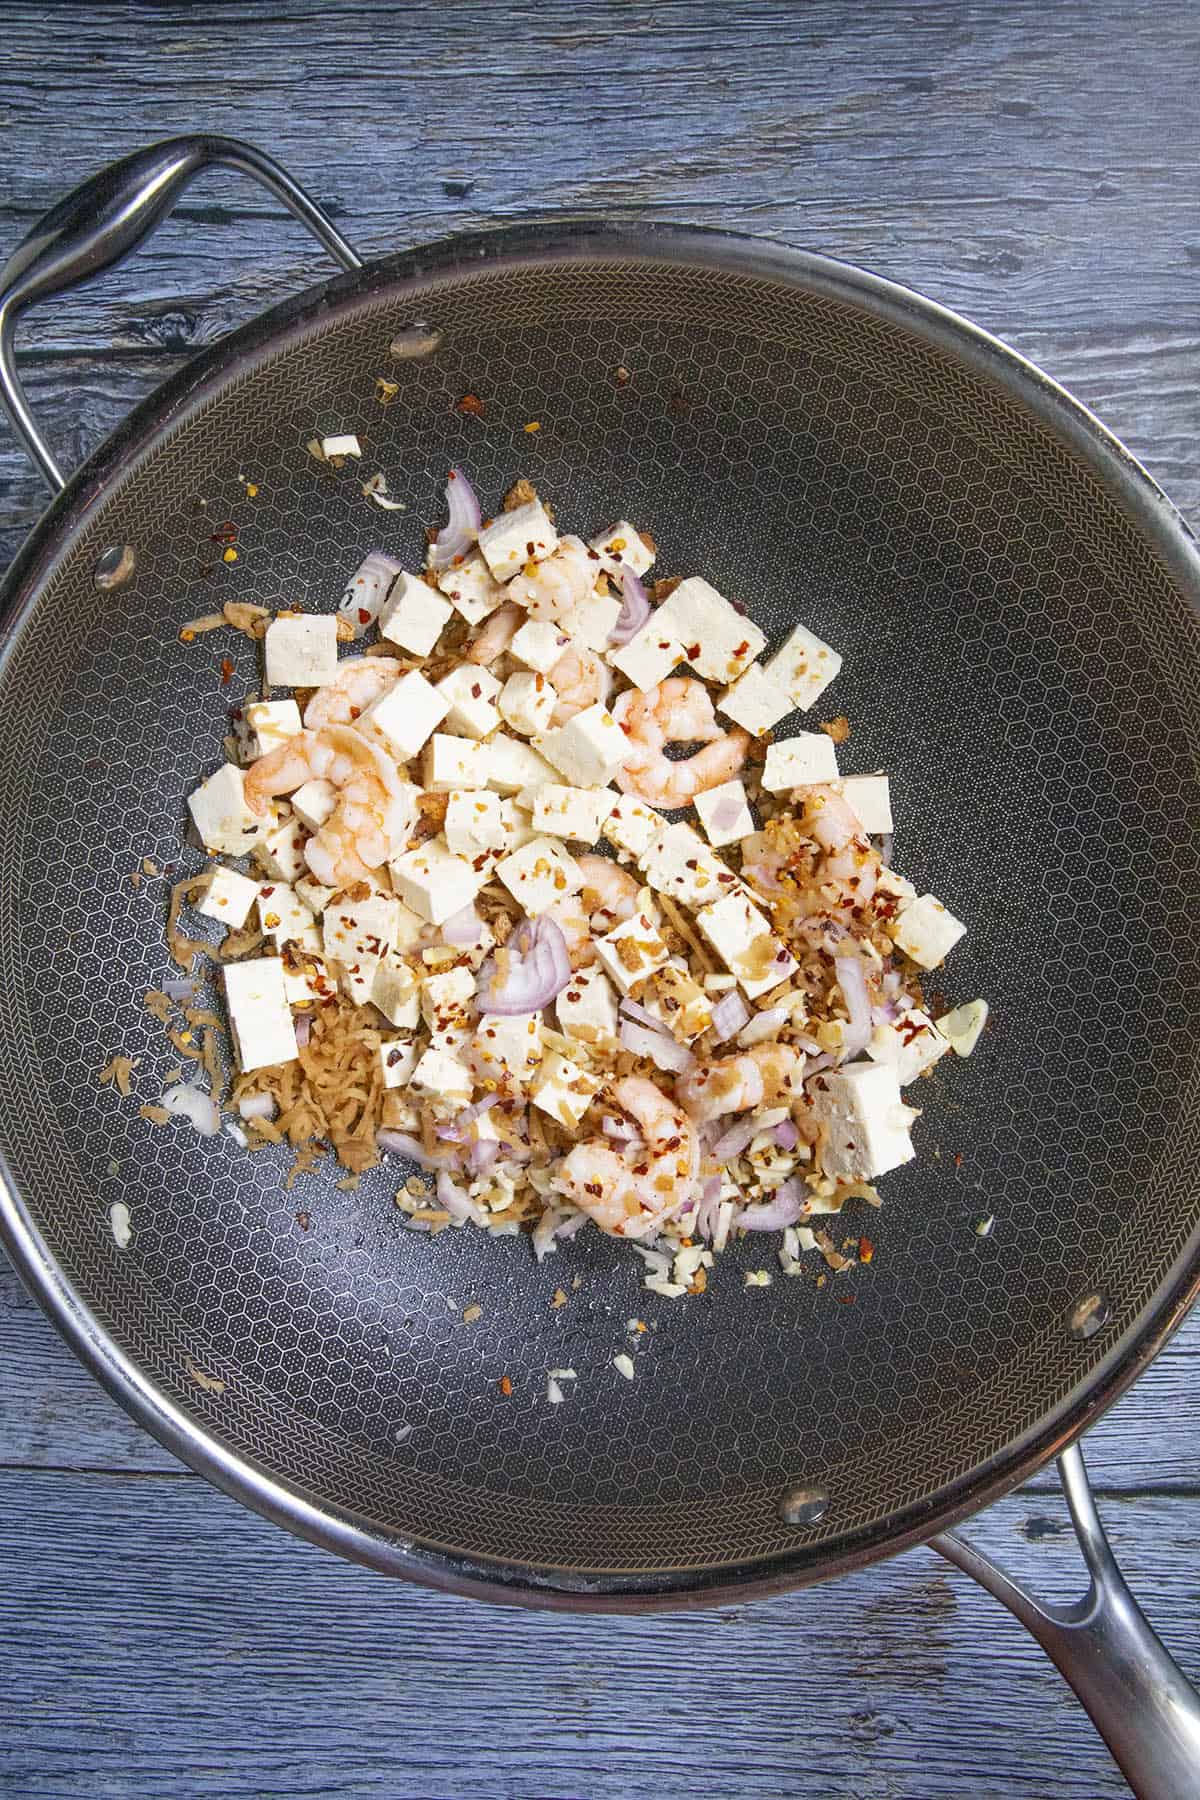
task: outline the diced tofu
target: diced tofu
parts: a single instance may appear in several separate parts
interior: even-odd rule
[[[895,870],[883,864],[878,873],[876,883],[876,893],[897,904],[895,910],[917,898],[917,891],[913,884]]]
[[[651,841],[663,827],[663,816],[654,808],[627,795],[619,795],[615,805],[603,827],[603,834],[617,850],[636,860],[642,856]]]
[[[559,538],[540,501],[535,499],[509,511],[503,512],[479,531],[479,549],[496,582],[508,582],[529,560],[540,561],[557,549]]]
[[[452,605],[419,577],[402,571],[397,576],[379,614],[380,636],[413,655],[424,657],[432,650],[452,613]]]
[[[527,812],[521,809],[517,801],[506,798],[499,801],[501,820],[504,835],[502,847],[505,851],[514,851],[529,843],[536,835]]]
[[[385,1089],[405,1087],[411,1081],[419,1059],[419,1048],[416,1040],[407,1037],[383,1038],[378,1051]]]
[[[901,1087],[907,1086],[937,1062],[951,1047],[950,1042],[934,1024],[929,1015],[919,1008],[913,1007],[902,1011],[895,1021],[877,1024],[866,1051],[873,1060],[891,1065],[895,1070]]]
[[[590,845],[596,842],[603,824],[616,803],[617,795],[611,790],[603,788],[585,789],[546,783],[533,792],[532,821],[534,830]]]
[[[686,660],[705,680],[731,682],[759,655],[766,643],[763,633],[702,577],[689,577],[680,583],[658,610],[655,619],[660,629],[671,632],[682,643]]]
[[[531,1094],[532,1104],[569,1129],[579,1124],[602,1083],[574,1062],[556,1052],[552,1052],[544,1057],[533,1080]]]
[[[874,1179],[913,1159],[915,1153],[908,1130],[915,1114],[903,1104],[895,1069],[883,1063],[856,1063],[838,1070],[823,1070],[807,1083],[816,1121],[827,1128],[822,1157],[824,1169],[833,1179],[846,1182]]]
[[[551,838],[538,836],[497,863],[494,871],[526,913],[534,917],[582,887],[582,875],[575,861]]]
[[[629,755],[629,745],[624,733],[602,703],[597,702],[539,741],[537,748],[565,775],[569,784],[581,787],[606,786]]]
[[[527,743],[499,732],[486,746],[487,785],[504,794],[516,794],[529,787],[535,787],[544,782],[555,782],[558,778],[558,771]]]
[[[469,968],[457,966],[441,973],[425,976],[420,985],[420,1003],[422,1015],[433,1033],[438,1034],[462,1031],[474,1025],[476,980]]]
[[[741,893],[729,895],[697,913],[696,922],[706,939],[738,981],[747,997],[753,1000],[768,992],[794,973],[797,965],[784,945],[771,933],[768,921]]]
[[[419,1022],[420,1012],[420,994],[418,977],[397,949],[391,949],[376,968],[372,980],[370,997],[372,1002],[394,1027],[401,1030],[415,1030]]]
[[[523,670],[511,674],[499,692],[498,701],[499,712],[508,726],[523,736],[532,737],[548,730],[558,701],[558,694],[545,675]]]
[[[318,953],[289,942],[282,950],[281,959],[283,964],[285,993],[291,1007],[308,1006],[333,998],[337,993],[336,985],[328,975]]]
[[[869,834],[887,834],[893,831],[889,778],[884,774],[845,776],[842,781],[843,797],[860,822],[864,831]]]
[[[509,848],[509,835],[499,797],[487,788],[450,791],[443,829],[449,850],[471,858],[484,850]]]
[[[971,1055],[987,1023],[989,1012],[987,1000],[979,998],[959,1005],[938,1019],[937,1026],[957,1055],[964,1058]]]
[[[338,615],[350,624],[356,639],[381,617],[393,585],[402,575],[401,565],[383,553],[376,551],[368,554],[349,581],[338,607]]]
[[[522,1086],[528,1085],[542,1059],[542,1021],[538,1013],[511,1015],[485,1014],[479,1020],[471,1040],[470,1057],[484,1078],[500,1081],[511,1080]]]
[[[598,955],[604,967],[623,995],[669,962],[671,954],[648,913],[639,911],[606,934],[593,940]]]
[[[488,870],[478,871],[471,861],[450,851],[443,838],[435,838],[413,850],[392,859],[389,864],[393,884],[402,900],[420,917],[433,924],[440,924],[469,905],[489,877]]]
[[[447,697],[430,684],[418,670],[412,670],[406,674],[388,691],[367,706],[360,717],[381,735],[393,755],[402,763],[417,755],[451,708]]]
[[[443,570],[437,578],[439,588],[450,600],[453,606],[469,624],[476,625],[492,613],[505,597],[504,589],[493,577],[483,557],[476,552],[459,564]]]
[[[268,753],[302,730],[301,716],[295,699],[266,702],[249,698],[240,709],[240,718],[235,714],[235,731],[242,760],[249,763]]]
[[[510,654],[527,669],[547,676],[570,644],[570,638],[551,621],[528,619],[516,633],[510,645]]]
[[[241,929],[245,924],[251,908],[258,896],[258,883],[237,872],[218,865],[213,869],[207,890],[196,906],[196,911],[205,916],[218,920],[233,929]]]
[[[766,674],[761,664],[755,662],[723,693],[716,708],[755,737],[761,736],[782,718],[795,709],[790,695]]]
[[[433,792],[450,792],[456,790],[480,789],[486,787],[490,768],[488,747],[471,738],[435,733],[425,749],[421,767],[424,789]]]
[[[295,892],[301,901],[315,917],[319,917],[333,898],[336,890],[319,883],[308,874],[298,879],[294,884]]]
[[[609,650],[611,634],[620,616],[622,601],[608,593],[594,592],[580,605],[573,617],[572,632],[575,639],[593,651],[602,652]]]
[[[293,815],[274,827],[255,845],[254,859],[268,876],[282,882],[293,883],[309,871],[304,852],[307,835],[299,820]]]
[[[299,1053],[290,1008],[285,989],[283,965],[278,957],[264,957],[225,965],[223,972],[233,1046],[239,1067],[244,1072],[296,1059]]]
[[[608,653],[609,662],[626,676],[638,689],[645,691],[658,686],[684,658],[683,645],[669,631],[658,625],[654,617],[621,648]]]
[[[762,781],[763,788],[772,793],[837,780],[838,772],[834,743],[826,733],[801,733],[793,737],[773,742],[768,746]]]
[[[796,626],[781,649],[764,664],[766,676],[788,694],[794,706],[802,710],[809,709],[838,674],[842,665],[842,656],[803,626]]]
[[[310,831],[317,832],[334,811],[338,803],[338,792],[330,781],[320,778],[315,778],[305,783],[290,796],[293,811],[303,825]]]
[[[462,662],[436,684],[436,690],[449,702],[445,722],[447,732],[474,739],[484,739],[500,724],[500,716],[493,701],[501,690],[501,683],[485,668]]]
[[[712,846],[721,846],[738,841],[755,831],[754,821],[747,802],[744,785],[740,779],[735,778],[696,796],[693,804]]]
[[[937,968],[966,932],[967,927],[930,893],[904,905],[890,929],[893,940],[900,949],[923,969]]]
[[[332,678],[337,669],[337,619],[331,615],[302,615],[275,618],[267,628],[264,642],[266,679],[269,686],[318,687]]]
[[[639,860],[646,881],[654,889],[694,909],[706,906],[739,889],[738,879],[728,865],[708,847],[692,827],[684,823],[664,825],[649,844]]]
[[[694,979],[683,962],[673,960],[652,977],[648,988],[643,992],[640,1003],[670,1031],[677,1041],[689,1042],[711,1025],[713,1002],[705,991]]]
[[[259,819],[248,810],[245,800],[243,771],[235,764],[226,763],[189,795],[188,805],[196,830],[205,849],[210,852],[238,856],[249,850],[262,835],[269,821]]]
[[[470,1069],[454,1055],[440,1048],[432,1047],[424,1052],[410,1076],[411,1086],[427,1096],[440,1111],[456,1109],[469,1102],[473,1088],[473,1079]]]
[[[264,933],[272,939],[278,950],[291,941],[318,955],[322,952],[322,939],[313,914],[289,885],[280,882],[264,884],[258,888],[258,905],[260,922]]]
[[[327,906],[322,917],[324,955],[328,960],[338,963],[346,973],[353,997],[360,1002],[368,998],[376,969],[394,946],[397,929],[397,901],[391,896],[371,892],[362,899],[352,900],[343,895]]]
[[[618,1039],[619,1027],[616,995],[608,978],[601,968],[593,966],[574,972],[566,987],[560,991],[555,1002],[559,1028],[563,1035],[590,1045],[612,1047]]]
[[[590,547],[613,557],[633,570],[639,576],[644,575],[655,561],[656,552],[638,530],[626,520],[618,520],[615,524],[598,534],[589,541]]]

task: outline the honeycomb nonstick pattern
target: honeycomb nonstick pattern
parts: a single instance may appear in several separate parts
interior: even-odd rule
[[[994,382],[865,307],[770,279],[632,260],[472,270],[342,300],[236,371],[113,481],[28,610],[0,692],[0,1146],[58,1263],[123,1351],[215,1443],[380,1537],[566,1572],[718,1571],[790,1554],[819,1559],[856,1535],[883,1544],[899,1520],[981,1469],[1071,1397],[1149,1304],[1195,1233],[1197,1082],[1197,632],[1190,605],[1114,497],[1076,455]],[[524,1241],[406,1232],[389,1200],[405,1170],[391,1162],[345,1194],[328,1171],[283,1189],[287,1158],[150,1127],[94,1078],[113,1050],[140,1055],[139,1099],[176,1058],[138,1003],[165,972],[163,882],[129,883],[143,856],[182,867],[183,795],[219,759],[223,709],[255,681],[253,649],[227,632],[181,647],[178,623],[229,598],[328,609],[363,551],[376,544],[415,564],[452,460],[493,504],[516,475],[529,474],[569,526],[587,531],[630,513],[659,540],[661,573],[699,570],[746,604],[775,642],[800,618],[844,652],[847,669],[816,712],[851,717],[844,769],[892,771],[899,866],[971,925],[936,987],[955,999],[987,994],[995,1022],[972,1063],[947,1059],[919,1089],[918,1162],[886,1179],[884,1211],[845,1218],[878,1245],[872,1266],[817,1290],[814,1277],[745,1291],[743,1270],[774,1263],[773,1246],[752,1239],[722,1259],[706,1297],[679,1305],[644,1293],[636,1259],[589,1231],[538,1269]],[[408,512],[383,514],[361,496],[357,469],[331,476],[303,448],[314,432],[356,429]],[[113,541],[136,545],[139,574],[125,593],[100,595],[90,579],[96,554]],[[802,1533],[780,1523],[779,1492],[797,1481],[830,1490],[826,1518]],[[1063,1329],[1071,1304],[1095,1287],[1108,1294],[1114,1324],[1086,1342]],[[432,360],[393,362],[388,340],[420,316],[444,334]],[[115,1198],[131,1205],[135,1242],[119,1253],[107,1222]],[[239,523],[238,562],[221,564],[209,534],[225,518]],[[579,1370],[566,1405],[545,1404],[546,1369]],[[386,411],[373,398],[380,373],[402,387]],[[637,1372],[628,1384],[610,1360],[629,1347]],[[485,402],[482,419],[455,409],[467,392]]]

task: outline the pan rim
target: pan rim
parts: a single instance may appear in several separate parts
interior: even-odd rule
[[[0,673],[43,582],[89,520],[108,486],[166,429],[181,423],[248,367],[379,293],[402,295],[432,279],[568,260],[655,262],[755,276],[839,299],[923,337],[997,384],[1061,437],[1116,491],[1139,531],[1197,604],[1200,600],[1200,556],[1188,525],[1144,467],[1099,419],[1036,365],[965,318],[906,287],[844,262],[755,237],[669,224],[562,218],[535,220],[403,251],[311,288],[268,310],[197,356],[151,393],[77,471],[34,527],[0,587]],[[6,1164],[0,1163],[0,1237],[31,1293],[81,1360],[132,1416],[172,1453],[230,1495],[308,1540],[384,1572],[477,1598],[561,1609],[615,1611],[680,1608],[762,1596],[822,1580],[910,1548],[1014,1488],[1061,1450],[1125,1391],[1162,1346],[1200,1292],[1200,1228],[1183,1251],[1156,1298],[1077,1388],[1004,1451],[885,1531],[865,1530],[829,1545],[717,1570],[585,1575],[488,1560],[388,1537],[346,1511],[323,1510],[289,1484],[228,1449],[180,1409],[121,1352],[63,1274],[28,1213]]]

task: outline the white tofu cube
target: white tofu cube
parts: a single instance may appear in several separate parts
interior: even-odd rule
[[[501,690],[501,684],[487,669],[473,664],[461,663],[436,684],[436,690],[449,703],[444,725],[447,732],[474,739],[483,739],[499,726],[500,716],[493,702]]]
[[[245,801],[243,772],[236,764],[226,763],[189,795],[188,805],[196,830],[205,849],[210,852],[238,856],[249,850],[263,834],[271,821],[258,818],[249,811]]]
[[[582,875],[575,861],[551,838],[536,836],[521,848],[501,859],[495,866],[495,873],[527,914],[534,917],[582,887]]]
[[[893,831],[893,818],[890,803],[890,780],[884,773],[842,777],[842,795],[858,819],[866,834],[887,834]]]
[[[360,1002],[368,998],[376,969],[394,946],[397,928],[397,902],[393,896],[371,893],[361,899],[352,900],[343,894],[327,906],[322,916],[323,948],[326,959],[339,965],[349,978],[353,997]]]
[[[876,884],[876,894],[895,903],[894,911],[916,899],[917,891],[913,884],[895,870],[883,864],[878,872]]]
[[[505,583],[530,561],[540,561],[557,549],[559,538],[540,500],[535,499],[509,511],[503,512],[479,531],[479,549],[496,582]]]
[[[923,969],[937,968],[966,932],[967,927],[931,894],[925,894],[903,906],[891,928],[891,935],[896,945]]]
[[[604,837],[620,852],[636,860],[640,859],[651,841],[663,827],[664,822],[661,814],[653,807],[628,795],[620,794],[603,828]]]
[[[499,800],[503,838],[502,849],[510,852],[521,848],[537,835],[532,826],[528,812],[522,809],[516,800],[507,798]]]
[[[693,804],[712,846],[720,846],[739,841],[756,830],[746,797],[744,785],[740,779],[735,778],[696,796]]]
[[[533,1080],[531,1092],[532,1104],[569,1129],[573,1129],[582,1119],[601,1084],[599,1080],[574,1062],[555,1051],[543,1057]]]
[[[476,980],[470,969],[464,966],[456,966],[442,972],[425,976],[420,982],[420,1004],[422,1015],[433,1034],[437,1035],[464,1031],[473,1028],[475,1016]]]
[[[623,995],[628,995],[632,989],[670,961],[670,951],[658,932],[655,921],[645,911],[639,911],[606,934],[593,940],[600,961]]]
[[[213,868],[208,886],[196,909],[201,915],[218,920],[232,929],[240,929],[244,926],[258,894],[258,883],[235,871],[218,865]]]
[[[753,1000],[768,992],[794,973],[797,965],[784,945],[772,934],[767,919],[741,893],[729,895],[697,913],[696,922],[708,942],[738,981],[747,997]]]
[[[305,783],[290,796],[293,812],[308,830],[316,833],[332,814],[338,803],[338,791],[327,779],[315,778]]]
[[[570,785],[581,787],[597,787],[606,785],[623,765],[629,753],[629,745],[624,733],[602,703],[597,702],[539,741],[537,749],[560,770]]]
[[[267,702],[248,698],[234,716],[235,731],[242,761],[250,763],[269,753],[302,729],[302,721],[298,706],[294,699]]]
[[[260,924],[265,934],[270,937],[279,951],[288,943],[294,943],[318,956],[322,951],[322,938],[313,914],[289,885],[280,882],[260,885],[257,893]]]
[[[610,638],[621,612],[622,601],[609,593],[595,591],[579,606],[572,619],[572,636],[592,651],[604,652],[611,648]]]
[[[483,851],[510,848],[510,839],[500,798],[487,788],[450,791],[443,829],[448,848],[453,852],[471,858]]]
[[[265,636],[265,671],[269,686],[318,687],[332,678],[337,668],[337,620],[331,615],[301,615],[275,618],[267,628]]]
[[[895,1069],[900,1086],[906,1087],[937,1062],[951,1047],[950,1042],[935,1025],[931,1018],[919,1007],[904,1009],[893,1022],[884,1022],[877,1025],[867,1046],[867,1053],[873,1060],[888,1064]]]
[[[380,635],[411,655],[426,657],[434,647],[453,611],[451,604],[420,578],[402,570],[397,575],[379,614]]]
[[[915,1153],[908,1130],[915,1114],[903,1104],[895,1069],[883,1063],[855,1063],[838,1070],[823,1070],[806,1084],[816,1120],[827,1128],[822,1160],[825,1172],[838,1181],[872,1180],[913,1159]]]
[[[448,793],[455,790],[481,789],[487,787],[490,770],[489,747],[471,738],[436,733],[425,748],[421,768],[423,784],[427,791]]]
[[[472,1063],[482,1078],[502,1083],[510,1080],[523,1087],[531,1081],[542,1058],[542,1022],[540,1014],[485,1014],[478,1021],[470,1043],[469,1054]]]
[[[439,837],[391,860],[389,866],[393,884],[402,900],[423,919],[434,924],[440,924],[469,905],[489,877],[488,871],[478,871],[469,860],[450,851],[443,838]]]
[[[795,709],[790,695],[765,673],[762,665],[755,662],[723,693],[716,708],[754,737],[761,736],[781,719]]]
[[[394,1037],[381,1040],[378,1051],[385,1089],[406,1087],[411,1080],[419,1059],[419,1045],[415,1039],[407,1037]]]
[[[796,626],[781,649],[764,664],[767,677],[788,694],[794,706],[802,710],[810,708],[838,674],[842,665],[842,656],[803,626]]]
[[[536,673],[548,675],[570,644],[570,637],[551,621],[529,619],[518,630],[509,647],[511,656],[526,668]]]
[[[763,788],[772,793],[838,780],[835,746],[827,734],[819,733],[801,733],[793,737],[773,742],[768,746],[762,781]]]
[[[293,883],[309,871],[304,852],[307,835],[299,820],[292,816],[270,829],[254,848],[254,859],[267,875],[280,882]]]
[[[468,623],[474,626],[490,615],[505,597],[504,588],[495,580],[482,556],[477,553],[473,553],[460,564],[452,565],[440,573],[437,578],[439,588],[449,599],[453,606]]]
[[[499,732],[486,746],[487,785],[503,794],[514,795],[527,788],[535,788],[543,782],[558,781],[558,771],[530,745]]]
[[[710,849],[692,827],[682,822],[663,826],[648,845],[638,861],[647,882],[651,887],[692,908],[707,906],[740,889],[738,878],[723,860]]]
[[[470,1069],[454,1055],[443,1049],[431,1046],[420,1058],[410,1077],[411,1086],[428,1098],[438,1111],[457,1110],[469,1102],[473,1089],[473,1078]]]
[[[989,1012],[988,1003],[981,997],[969,1002],[963,1003],[940,1017],[937,1022],[938,1028],[957,1055],[964,1058],[971,1055],[987,1023]]]
[[[293,1060],[299,1055],[291,1012],[285,989],[283,965],[278,957],[264,957],[225,965],[223,972],[232,1043],[239,1067],[244,1072]]]
[[[679,640],[653,618],[621,648],[608,651],[608,662],[620,671],[640,690],[647,691],[666,679],[684,657],[683,647]]]
[[[538,735],[548,730],[558,701],[558,693],[545,675],[523,669],[509,676],[498,696],[499,713],[511,729],[526,737]]]
[[[534,830],[590,845],[596,842],[603,824],[616,802],[617,796],[610,788],[584,789],[555,784],[544,784],[533,792],[532,821]]]
[[[381,552],[375,551],[368,554],[351,578],[338,606],[338,616],[350,623],[356,640],[381,617],[393,585],[402,574],[401,564]]]
[[[398,949],[392,948],[375,969],[371,985],[370,1000],[395,1028],[402,1030],[416,1030],[420,1015],[420,989],[418,977]]]
[[[766,641],[762,632],[702,577],[685,578],[657,610],[656,621],[661,630],[670,631],[682,643],[686,660],[705,680],[731,682],[761,653]]]
[[[645,574],[655,561],[656,552],[638,530],[626,520],[621,519],[589,541],[590,547],[621,562],[640,576]]]
[[[294,881],[295,894],[315,917],[319,917],[333,898],[336,890],[321,884],[307,874]]]
[[[566,987],[557,996],[555,1004],[559,1028],[563,1035],[593,1046],[612,1048],[620,1035],[616,994],[607,976],[600,967],[594,965],[574,972]]]
[[[413,670],[404,675],[390,690],[368,705],[360,716],[359,727],[365,722],[381,736],[390,752],[398,761],[405,762],[416,756],[450,710],[450,701],[426,680],[419,671]]]
[[[308,1007],[333,998],[337,991],[336,985],[328,975],[318,953],[289,942],[282,950],[281,959],[283,965],[285,993],[291,1007]]]

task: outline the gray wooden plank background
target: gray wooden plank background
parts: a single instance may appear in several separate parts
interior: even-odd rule
[[[888,4],[559,3],[94,5],[85,11],[8,0],[0,30],[0,245],[11,246],[74,181],[149,140],[192,128],[246,135],[276,153],[324,201],[364,254],[543,209],[648,213],[763,233],[865,264],[966,312],[1042,363],[1122,435],[1187,513],[1200,520],[1197,280],[1200,276],[1200,112],[1195,93],[1200,17],[1186,0],[1136,10],[1115,0]],[[674,1619],[583,1621],[500,1612],[391,1585],[288,1539],[207,1488],[137,1431],[76,1366],[6,1268],[0,1268],[0,1671],[5,1687],[0,1792],[19,1796],[244,1795],[822,1795],[889,1800],[943,1796],[1119,1796],[1125,1788],[1059,1678],[1007,1615],[925,1551],[804,1595]],[[73,462],[193,348],[324,272],[311,243],[245,183],[212,177],[128,266],[32,315],[19,334],[28,389],[62,458]],[[1197,1680],[1200,1407],[1192,1377],[1199,1317],[1089,1438],[1089,1459],[1119,1554],[1157,1628]],[[1051,1473],[976,1523],[979,1540],[1054,1593],[1075,1583],[1073,1547]],[[44,500],[8,431],[0,431],[0,555],[10,556]]]

